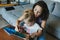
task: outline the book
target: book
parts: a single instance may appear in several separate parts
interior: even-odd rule
[[[15,35],[21,38],[25,38],[27,36],[25,34],[15,31],[16,30],[12,27],[5,27],[3,28],[6,33],[10,35]]]

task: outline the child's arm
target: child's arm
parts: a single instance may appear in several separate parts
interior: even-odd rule
[[[24,14],[16,21],[16,25],[15,30],[18,31],[19,31],[18,28],[19,24],[23,19],[24,21],[24,18],[25,14]]]

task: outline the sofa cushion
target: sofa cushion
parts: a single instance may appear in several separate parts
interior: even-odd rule
[[[47,31],[57,37],[60,38],[60,33],[59,35],[60,31],[60,18],[54,15],[50,14],[48,19],[47,22]],[[56,34],[57,34],[57,35],[56,36]]]
[[[18,17],[20,17],[23,13],[25,9],[31,9],[33,5],[34,4],[28,4],[26,5],[18,6],[14,6],[15,10],[9,11],[10,12]]]
[[[2,12],[6,10],[2,7],[0,7],[0,14],[4,13]]]
[[[51,13],[54,15],[60,17],[60,3],[56,2],[56,4],[53,12]]]
[[[16,16],[19,17],[23,14],[21,10],[13,10],[11,11],[7,11],[7,12]]]
[[[2,14],[3,18],[10,24],[14,26],[16,26],[16,20],[19,18],[11,13],[7,12],[6,12]]]
[[[60,17],[58,17],[54,15],[50,14],[48,19],[47,22],[48,25],[54,28],[58,28],[60,28],[60,27],[59,27],[60,23]],[[59,30],[57,29],[59,32],[60,30],[60,29]]]
[[[16,16],[7,14],[6,15],[2,17],[10,24],[14,26],[16,26],[16,21],[18,18]],[[6,16],[7,16],[7,17],[6,18]]]
[[[50,13],[52,13],[53,10],[55,5],[55,2],[54,2],[50,0],[44,0],[42,1],[46,2],[47,5]]]

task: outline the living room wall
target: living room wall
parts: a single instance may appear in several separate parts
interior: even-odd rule
[[[38,1],[40,0],[20,0],[20,2],[29,2],[33,4]],[[19,0],[14,0],[17,1]]]

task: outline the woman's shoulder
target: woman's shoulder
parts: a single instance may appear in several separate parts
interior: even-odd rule
[[[47,18],[45,17],[39,17],[35,20],[38,21],[47,20]]]

